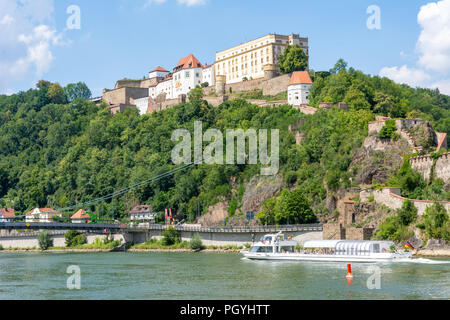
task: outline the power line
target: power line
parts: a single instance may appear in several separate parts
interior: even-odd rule
[[[149,179],[127,187],[123,189],[116,191],[108,195],[103,196],[86,202],[81,203],[68,207],[58,209],[56,210],[60,212],[65,211],[69,211],[79,207],[83,207],[101,202],[124,194],[130,191],[153,182],[158,181],[162,179],[173,175],[178,172],[182,171],[197,164],[198,163],[194,162],[193,163],[185,165],[156,176]]]

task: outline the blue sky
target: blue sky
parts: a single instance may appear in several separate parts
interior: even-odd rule
[[[402,0],[345,0],[341,1],[321,0],[312,1],[292,0],[108,0],[2,0],[0,4],[0,93],[12,93],[33,87],[37,80],[44,79],[64,85],[83,80],[97,97],[104,88],[112,88],[116,80],[124,78],[141,78],[154,68],[160,65],[171,70],[181,57],[193,53],[202,63],[213,63],[216,52],[270,33],[288,34],[297,33],[310,39],[310,68],[317,70],[329,70],[341,56],[353,67],[373,75],[381,74],[397,81],[427,87],[437,87],[450,95],[450,43],[445,42],[450,29],[450,0],[436,1]],[[370,16],[366,11],[370,5],[377,5],[381,11],[381,30],[369,30],[365,23]],[[81,12],[81,29],[67,30],[67,8],[71,5],[77,5]]]

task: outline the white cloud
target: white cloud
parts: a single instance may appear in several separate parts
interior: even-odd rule
[[[206,0],[178,0],[176,1],[180,4],[184,4],[188,6],[188,7],[198,5],[202,5],[206,3]]]
[[[419,86],[429,88],[437,88],[443,93],[450,94],[450,55],[450,0],[443,0],[436,2],[431,2],[421,7],[418,15],[417,20],[422,29],[416,44],[418,56],[417,59],[417,68],[412,68],[405,65],[401,67],[385,67],[381,69],[379,75],[383,77],[387,77],[399,83],[404,83],[413,86]],[[399,54],[403,57],[408,56],[403,51]]]
[[[379,75],[382,77],[386,77],[398,83],[407,84],[414,87],[419,86],[426,84],[430,79],[431,81],[431,76],[424,71],[419,69],[411,69],[404,65],[399,68],[395,66],[393,67],[385,67],[380,71]]]
[[[1,25],[10,25],[13,21],[14,23],[14,18],[7,14],[7,15],[4,16],[0,22]]]
[[[417,47],[421,55],[418,63],[425,68],[441,72],[445,72],[450,71],[450,0],[444,0],[442,1],[429,3],[426,5],[422,6],[418,15],[418,24],[423,28],[417,43]]]
[[[0,11],[4,15],[0,15],[0,75],[0,92],[10,92],[10,87],[13,82],[28,78],[33,79],[41,76],[50,69],[54,57],[52,53],[52,48],[57,45],[62,45],[62,34],[58,34],[56,30],[50,26],[54,22],[52,18],[54,7],[53,0],[2,0],[0,3]]]
[[[434,89],[438,88],[441,93],[448,95],[450,95],[450,80],[441,80],[443,81],[439,81],[435,82],[428,86],[429,87],[427,88]]]
[[[146,0],[146,3],[145,1],[144,7],[147,7],[154,3],[161,4],[166,2],[168,0]]]
[[[181,5],[185,5],[189,7],[199,5],[204,5],[206,2],[206,0],[177,0],[177,3]],[[160,4],[167,2],[167,0],[146,0],[144,7],[147,7],[153,4],[153,3]]]

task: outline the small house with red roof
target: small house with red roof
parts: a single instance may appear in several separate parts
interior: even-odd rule
[[[81,209],[77,211],[71,218],[72,223],[87,223],[90,218],[90,217],[86,212],[84,209]]]
[[[293,106],[298,106],[309,103],[309,97],[312,84],[312,81],[308,71],[297,71],[292,74],[288,87],[288,103]]]
[[[0,222],[12,222],[15,217],[15,210],[11,208],[0,208]]]
[[[26,213],[26,222],[33,223],[38,223],[36,222],[43,223],[49,223],[53,222],[53,218],[56,216],[62,217],[62,214],[51,208],[36,208]]]
[[[156,222],[155,221],[155,217],[157,213],[155,213],[150,205],[138,205],[133,208],[133,209],[129,211],[129,214],[130,220],[135,221],[144,221],[152,223]]]

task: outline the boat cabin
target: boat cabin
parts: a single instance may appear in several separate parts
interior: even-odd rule
[[[392,248],[396,245],[390,241],[362,241],[340,240],[320,240],[318,241],[306,241],[303,247],[303,253],[308,254],[318,254],[341,255],[359,255],[368,256],[372,254],[379,253],[387,253],[392,252]]]

